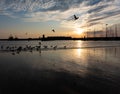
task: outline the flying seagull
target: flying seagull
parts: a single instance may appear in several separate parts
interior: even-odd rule
[[[79,16],[78,18],[75,14],[74,16],[74,20],[80,19],[79,18]]]
[[[52,28],[52,32],[55,32],[54,28],[53,30]]]

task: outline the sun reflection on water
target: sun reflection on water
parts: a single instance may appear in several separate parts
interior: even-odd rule
[[[76,43],[76,47],[78,47],[74,53],[75,53],[77,57],[81,57],[82,49],[81,50],[82,42],[83,41],[77,41]]]
[[[77,51],[77,56],[80,57],[81,55],[81,49],[77,49],[76,53]]]
[[[76,63],[80,65],[82,65],[86,67],[88,66],[88,57],[87,50],[82,48],[81,49],[83,42],[81,41],[77,41],[76,44],[77,48],[73,50],[72,55],[73,53],[72,58],[74,57],[75,61],[74,59],[75,63]]]

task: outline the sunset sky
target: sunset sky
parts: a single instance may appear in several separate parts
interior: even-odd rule
[[[90,30],[92,31],[94,29],[99,31],[106,27],[105,26],[107,23],[109,26],[120,23],[120,0],[0,0],[0,38],[8,38],[8,37],[11,33],[13,36],[17,36],[18,38],[33,37],[38,37],[43,35],[41,34],[45,34],[47,36],[70,36],[77,37],[81,36],[82,32],[87,32],[85,31]],[[74,20],[74,14],[79,18],[78,20]],[[52,32],[52,29],[55,29],[56,33]]]

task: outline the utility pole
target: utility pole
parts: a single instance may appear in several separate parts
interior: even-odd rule
[[[88,30],[86,33],[86,37],[88,38]]]
[[[115,37],[119,37],[117,35],[117,23],[115,26]]]
[[[94,39],[96,37],[95,34],[95,28],[94,31]]]
[[[110,36],[111,37],[112,37],[112,33],[111,26],[109,30]]]
[[[107,25],[109,24],[106,24],[106,39],[108,37],[107,32]]]

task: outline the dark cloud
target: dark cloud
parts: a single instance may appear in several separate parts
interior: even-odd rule
[[[103,14],[109,17],[114,16],[120,14],[120,9],[116,11],[110,11]]]
[[[31,10],[40,11],[55,11],[57,10],[64,11],[72,7],[76,7],[81,4],[84,0],[1,0],[0,2],[0,6],[5,7],[5,9],[9,9],[9,8],[14,10],[14,9],[18,10],[16,9],[21,9],[21,11],[26,11],[30,9],[31,8],[33,9]],[[49,4],[53,4],[53,6],[52,6]]]
[[[92,6],[95,5],[94,7],[90,8],[87,12],[90,16],[88,18],[87,24],[89,24],[89,26],[95,25],[90,23],[95,23],[99,21],[104,20],[108,18],[113,17],[120,14],[120,8],[118,7],[117,6],[115,2],[115,0],[93,0],[87,3],[90,3],[88,5]],[[111,6],[113,9],[110,9],[110,5]],[[113,7],[114,5],[114,8]]]
[[[101,22],[93,22],[88,24],[90,25],[88,26],[93,26],[99,24],[101,24]]]
[[[15,10],[21,9],[21,11],[26,11],[30,10],[39,11],[45,12],[43,11],[57,11],[55,10],[64,11],[74,7],[78,7],[81,3],[86,2],[87,7],[89,5],[91,6],[99,3],[105,1],[112,1],[110,0],[0,0],[0,6],[4,7],[2,6],[4,6],[5,9],[10,9],[8,8]],[[52,4],[54,5],[51,5]]]
[[[88,23],[94,22],[94,23],[103,19],[114,16],[120,14],[120,10],[116,10],[116,9],[112,11],[109,10],[105,12],[103,12],[103,10],[108,8],[109,7],[109,3],[116,1],[114,0],[0,0],[0,8],[2,11],[2,12],[0,11],[1,15],[4,11],[7,13],[11,13],[11,15],[13,14],[14,16],[18,16],[22,18],[26,17],[25,16],[30,14],[31,13],[32,15],[36,15],[35,13],[39,12],[44,14],[45,15],[46,15],[45,12],[53,12],[58,11],[57,13],[61,13],[68,10],[75,8],[76,8],[80,9],[80,11],[73,12],[81,16],[83,16],[84,14],[85,18],[87,14],[91,15],[88,17]],[[84,8],[87,10],[82,11],[80,6],[79,8],[79,6],[83,3],[82,8]],[[74,14],[72,13],[69,15],[67,15],[68,18],[72,15]],[[49,17],[53,17],[53,14],[48,14],[52,16]],[[32,18],[34,16],[28,16]],[[58,18],[60,17],[55,17],[55,19]],[[81,12],[81,14],[78,13]],[[38,15],[40,15],[39,13]],[[57,15],[59,14],[55,14]]]
[[[88,1],[87,4],[88,5],[92,6],[95,5],[99,4],[101,2],[107,3],[108,2],[114,2],[116,0],[85,0]]]
[[[102,11],[104,8],[108,7],[108,5],[101,5],[103,6],[98,6],[92,9],[88,10],[88,13],[93,13],[94,11],[94,13]]]
[[[110,17],[115,16],[120,14],[120,10],[116,10],[118,11],[112,11],[106,12],[102,14],[96,18],[96,17],[95,15],[93,19],[93,16],[89,21],[88,19],[88,23],[91,22],[93,22],[105,19]]]
[[[88,0],[90,1],[86,4],[89,5],[94,5],[99,3],[104,0]]]
[[[74,7],[78,7],[84,0],[71,0],[73,1],[69,0],[50,0],[54,3],[54,5],[48,8],[43,8],[38,10],[43,11],[58,11],[56,10],[60,11],[64,11]],[[43,2],[42,3],[44,4],[48,2],[51,1],[49,0],[46,2],[46,0]]]
[[[101,22],[89,22],[91,23],[87,23],[87,25],[84,25],[79,28],[84,28],[96,25],[101,24]]]
[[[107,16],[103,16],[101,17],[93,18],[87,21],[89,22],[87,23],[92,22],[93,22],[101,20],[107,18]]]

